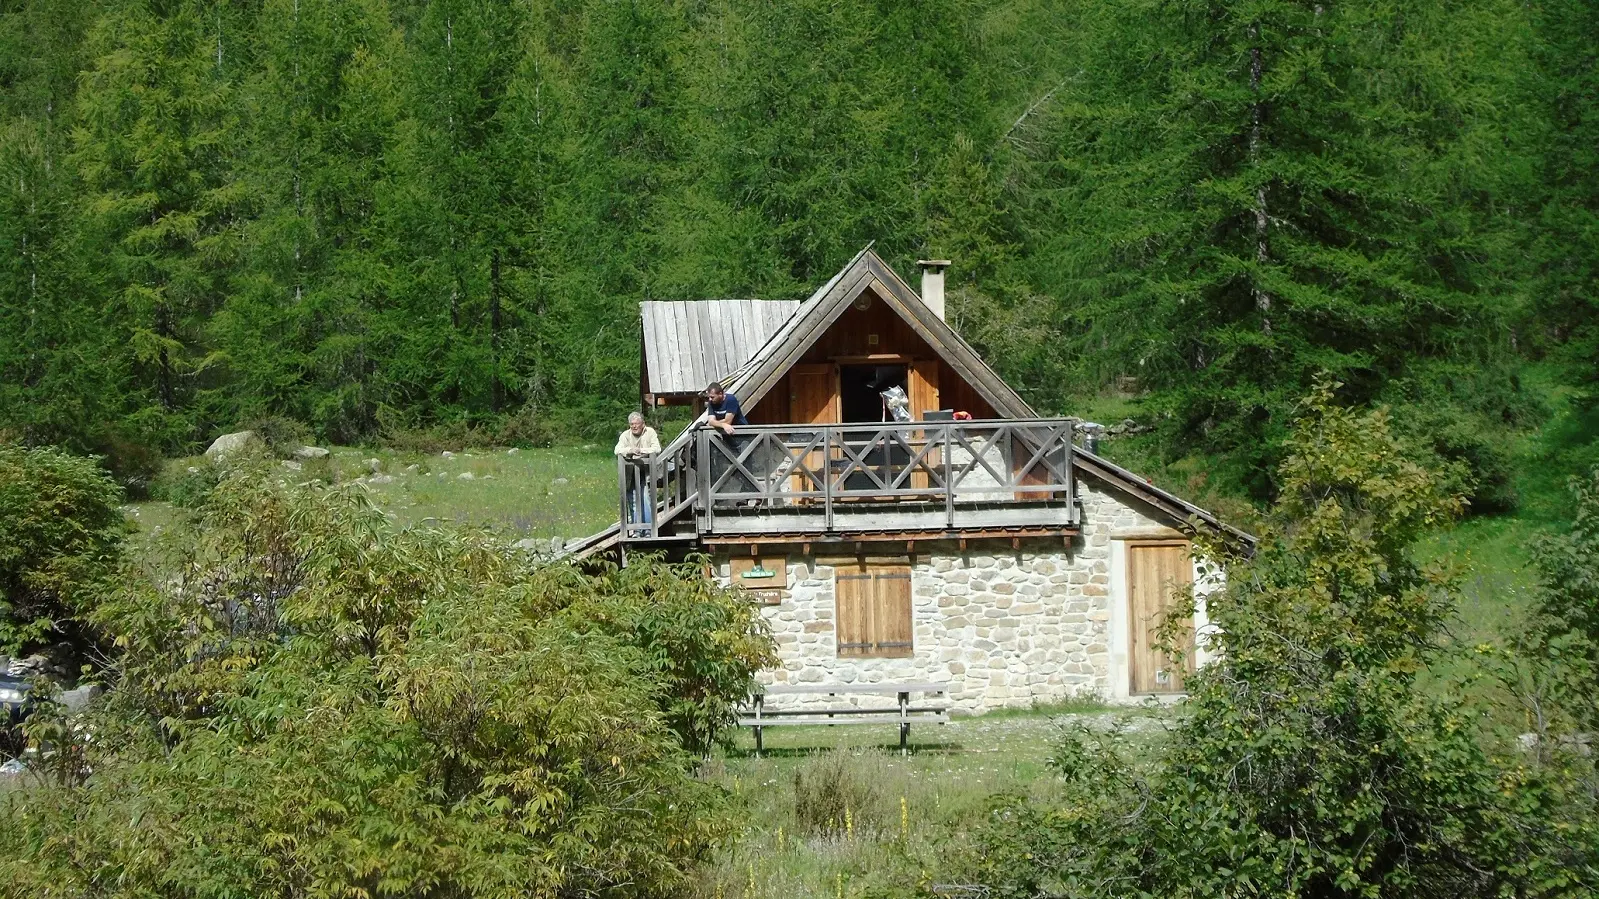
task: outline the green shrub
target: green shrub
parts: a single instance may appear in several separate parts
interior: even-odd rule
[[[1492,424],[1459,409],[1404,407],[1394,410],[1395,430],[1436,459],[1433,466],[1447,480],[1450,488],[1464,497],[1469,515],[1494,515],[1512,513],[1519,502],[1514,485],[1515,463],[1507,442],[1513,437],[1504,426]]]
[[[180,508],[191,509],[199,507],[218,483],[225,471],[204,458],[196,460],[176,460],[168,464],[153,486],[152,495]]]
[[[543,415],[529,407],[524,407],[516,412],[502,417],[493,425],[494,443],[499,446],[538,447],[547,447],[554,444],[557,432]]]
[[[142,498],[149,496],[165,462],[165,457],[158,446],[147,440],[129,436],[117,430],[108,430],[92,443],[92,451],[103,458],[103,465],[116,483],[120,485],[129,497]]]
[[[1456,586],[1449,570],[1415,563],[1408,548],[1426,530],[1448,520],[1461,506],[1444,481],[1410,459],[1383,411],[1359,414],[1331,404],[1333,385],[1323,383],[1302,407],[1280,474],[1282,497],[1253,551],[1211,544],[1205,555],[1228,564],[1225,590],[1206,597],[1217,660],[1189,680],[1190,696],[1167,748],[1142,763],[1116,739],[1078,732],[1065,737],[1054,760],[1062,779],[1058,801],[1042,804],[1014,800],[998,803],[967,875],[993,888],[994,897],[1083,896],[1119,895],[1389,897],[1588,896],[1599,878],[1592,825],[1572,811],[1590,804],[1571,780],[1491,755],[1474,726],[1482,716],[1442,684],[1422,682],[1430,664],[1452,648],[1445,632]]]
[[[0,651],[23,655],[63,639],[77,651],[87,647],[89,639],[78,618],[92,606],[109,573],[117,566],[127,525],[120,507],[122,492],[95,460],[51,449],[0,445]]]
[[[311,429],[302,423],[283,416],[265,416],[241,423],[236,430],[243,431],[253,431],[262,440],[273,455],[285,459],[293,457],[296,450],[314,441]]]
[[[693,865],[734,828],[724,791],[694,776],[696,756],[670,718],[681,701],[717,709],[741,699],[756,668],[772,653],[749,604],[706,582],[699,568],[639,558],[624,572],[555,566],[532,571],[485,533],[395,528],[358,490],[299,486],[280,478],[277,464],[257,458],[229,469],[155,558],[96,612],[95,621],[116,645],[116,686],[97,707],[78,767],[0,803],[0,878],[19,893],[67,897],[260,896],[640,897],[673,895],[684,888]]]
[[[887,769],[883,759],[875,754],[837,749],[808,759],[795,770],[793,779],[795,828],[797,832],[819,836],[838,836],[850,832],[871,834],[893,827],[898,819],[898,809],[888,787]]]
[[[1570,530],[1562,534],[1540,539],[1533,548],[1540,583],[1536,643],[1553,666],[1570,712],[1588,729],[1599,726],[1599,646],[1599,468],[1584,477],[1571,479],[1570,488],[1576,507]]]

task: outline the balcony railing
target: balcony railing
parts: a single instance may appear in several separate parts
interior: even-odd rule
[[[639,463],[619,461],[624,539],[653,539],[676,533],[740,535],[912,530],[925,531],[1024,526],[1069,527],[1077,522],[1072,480],[1072,418],[797,426],[743,426],[732,437],[704,428],[673,444],[666,453]],[[692,511],[693,528],[685,527],[683,514]]]

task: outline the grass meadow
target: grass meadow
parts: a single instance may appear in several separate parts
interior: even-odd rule
[[[733,792],[745,822],[740,837],[709,865],[697,890],[700,899],[836,899],[872,895],[893,884],[939,884],[952,854],[960,852],[998,794],[1048,795],[1053,781],[1047,760],[1063,727],[1120,728],[1133,742],[1152,743],[1164,739],[1173,708],[1164,706],[1108,707],[1087,702],[1061,706],[998,712],[936,724],[912,725],[908,755],[899,754],[895,724],[779,727],[766,730],[763,757],[755,758],[752,738],[741,732],[733,749],[719,754],[708,765],[708,774]],[[960,893],[961,884],[947,884],[939,891]]]
[[[592,445],[526,449],[480,449],[443,455],[364,448],[334,447],[326,459],[304,462],[299,470],[284,468],[287,476],[339,484],[356,483],[369,493],[374,503],[402,524],[451,524],[487,528],[511,539],[572,539],[597,532],[617,520],[617,474],[610,445]],[[170,502],[150,501],[131,505],[128,512],[147,532],[166,525],[173,515]],[[180,484],[184,476],[209,464],[203,456],[171,461],[164,482]]]

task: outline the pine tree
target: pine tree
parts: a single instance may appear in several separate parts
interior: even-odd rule
[[[80,123],[72,159],[83,181],[81,223],[90,263],[97,269],[101,319],[128,366],[130,382],[123,386],[141,430],[173,450],[200,437],[215,425],[204,404],[219,372],[208,371],[217,360],[205,340],[205,322],[222,304],[221,269],[233,260],[237,202],[230,166],[238,124],[235,82],[246,66],[237,56],[247,45],[247,27],[228,4],[200,2],[157,4],[129,0],[111,5],[90,31],[89,48],[94,59],[78,95]]]
[[[1047,151],[1032,160],[1029,189],[1048,201],[1030,219],[1032,277],[1061,297],[1060,332],[1092,376],[1134,375],[1158,393],[1158,407],[1171,416],[1170,445],[1236,452],[1247,470],[1281,440],[1284,413],[1318,371],[1333,372],[1354,398],[1373,398],[1389,380],[1424,369],[1426,360],[1498,353],[1508,310],[1498,295],[1493,255],[1508,248],[1504,217],[1493,216],[1504,158],[1494,154],[1495,116],[1522,46],[1517,9],[1502,4],[1329,4],[1275,0],[1251,2],[1151,2],[1082,6],[1060,27],[1075,44],[1080,67],[1049,111]]]
[[[354,440],[374,429],[375,405],[368,382],[373,364],[366,349],[375,300],[385,290],[381,267],[375,263],[377,183],[387,174],[385,157],[397,117],[390,57],[402,55],[384,2],[336,3],[325,0],[274,0],[264,5],[257,19],[255,66],[247,85],[241,174],[253,212],[242,240],[248,251],[229,271],[229,299],[209,326],[218,346],[228,355],[230,400],[238,418],[280,413],[310,423],[333,439]]]
[[[93,11],[61,0],[0,5],[0,139],[0,431],[10,431],[30,443],[67,442],[79,449],[98,448],[94,436],[120,413],[103,358],[96,309],[84,303],[73,237],[74,177],[68,162],[76,77],[83,63],[83,30]]]
[[[1585,0],[1551,0],[1534,6],[1539,42],[1531,88],[1545,117],[1538,171],[1544,202],[1537,218],[1530,256],[1538,267],[1537,290],[1539,320],[1550,330],[1573,382],[1583,387],[1588,402],[1599,398],[1599,42],[1599,7]]]

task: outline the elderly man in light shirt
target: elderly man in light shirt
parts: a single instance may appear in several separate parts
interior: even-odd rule
[[[628,429],[621,432],[613,453],[626,462],[633,463],[626,471],[626,493],[628,513],[627,524],[641,523],[647,525],[652,524],[653,510],[653,499],[648,468],[643,465],[652,456],[659,453],[661,449],[656,431],[647,426],[642,413],[632,412],[628,419]]]

